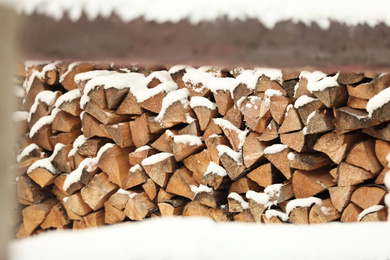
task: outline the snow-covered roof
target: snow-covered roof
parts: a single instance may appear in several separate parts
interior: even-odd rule
[[[268,28],[272,28],[279,22],[288,21],[301,22],[309,26],[314,22],[324,29],[329,28],[331,20],[351,26],[362,24],[373,26],[383,22],[390,27],[390,2],[385,0],[374,0],[370,1],[360,0],[326,0],[321,1],[303,0],[245,0],[241,1],[225,0],[222,5],[220,0],[196,0],[192,1],[168,0],[147,0],[139,1],[115,0],[0,0],[0,3],[7,3],[13,5],[20,11],[28,15],[34,12],[52,17],[56,20],[61,20],[66,13],[72,21],[77,21],[84,12],[88,19],[93,20],[99,16],[106,18],[114,14],[121,18],[125,23],[141,17],[148,21],[154,21],[158,23],[170,22],[174,23],[186,19],[194,24],[204,21],[214,21],[220,18],[226,18],[230,20],[238,20],[257,19]]]

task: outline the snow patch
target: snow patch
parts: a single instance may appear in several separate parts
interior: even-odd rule
[[[31,120],[31,116],[35,113],[39,103],[43,103],[49,106],[53,105],[53,103],[58,92],[57,91],[55,92],[49,90],[45,90],[43,91],[38,93],[33,104],[30,109],[28,117],[28,122],[32,121]]]
[[[174,142],[177,143],[187,143],[191,146],[198,146],[202,145],[202,142],[201,137],[196,136],[192,135],[175,135],[174,138]]]
[[[142,171],[143,170],[141,166],[138,164],[136,165],[135,166],[131,167],[129,171],[133,173],[137,171]]]
[[[166,159],[173,156],[173,154],[171,153],[162,152],[153,155],[142,160],[141,164],[143,165],[141,166],[152,165],[153,165]]]
[[[268,146],[268,147],[264,149],[264,154],[273,154],[281,152],[286,149],[288,148],[288,146],[283,144],[273,144],[275,145]]]
[[[55,105],[58,109],[62,104],[69,102],[70,102],[76,99],[81,97],[81,93],[79,89],[75,89],[70,91],[69,91],[64,94],[57,99]]]
[[[167,109],[174,103],[176,102],[180,102],[182,103],[184,108],[187,108],[189,105],[188,96],[189,98],[189,93],[188,89],[184,88],[169,92],[164,98],[162,103],[162,107],[158,116],[156,116],[154,120],[158,122],[161,122]]]
[[[359,214],[358,219],[359,223],[366,215],[377,212],[383,209],[385,207],[382,205],[376,205],[372,206],[364,210]]]
[[[313,112],[308,115],[310,116],[308,116],[306,121],[306,125],[308,125],[311,119],[315,116],[317,111],[313,111]]]
[[[295,154],[293,152],[289,152],[288,155],[288,160],[293,161],[295,158]]]
[[[63,81],[67,76],[73,69],[73,68],[81,63],[82,62],[74,62],[70,64],[69,64],[66,72],[60,76],[59,82],[62,83]]]
[[[78,150],[89,138],[88,138],[83,135],[81,135],[76,138],[76,139],[73,143],[73,147],[68,154],[68,157],[71,157],[75,155]]]
[[[288,221],[289,217],[288,214],[285,213],[278,210],[270,209],[269,209],[265,211],[265,214],[268,219],[273,218],[271,217],[276,217],[283,221],[284,222]]]
[[[42,117],[36,122],[30,130],[29,137],[31,138],[45,125],[51,124],[53,121],[56,115],[60,110],[58,108],[54,108],[51,113],[50,115]]]
[[[233,192],[229,194],[228,197],[229,198],[233,199],[239,202],[244,210],[248,209],[249,207],[249,206],[248,202],[244,201],[242,197],[237,193],[235,192]]]
[[[300,106],[301,107],[317,100],[318,100],[318,99],[310,97],[306,95],[303,95],[301,96],[295,101],[294,106],[297,110]]]
[[[151,147],[147,145],[143,145],[145,146],[142,146],[136,149],[134,152],[141,152],[142,151],[151,149]]]
[[[227,173],[225,169],[219,165],[211,161],[210,162],[208,166],[204,175],[205,176],[209,174],[215,174],[222,177],[227,176]]]
[[[40,149],[40,147],[34,143],[33,143],[29,145],[22,150],[22,152],[17,155],[17,159],[16,157],[18,163],[20,163],[23,158],[28,155],[33,151],[37,149]]]
[[[314,197],[310,197],[308,198],[296,199],[292,200],[287,204],[286,208],[286,212],[288,215],[292,212],[291,211],[298,207],[309,207],[313,205],[313,204],[317,204],[318,206],[322,206],[322,200],[318,198]]]
[[[332,87],[336,87],[340,85],[338,84],[337,80],[339,75],[339,71],[336,75],[327,77],[326,76],[320,79],[317,78],[319,77],[310,77],[308,80],[307,88],[310,92],[323,91],[328,88]]]
[[[211,110],[215,110],[217,108],[216,104],[211,102],[209,99],[202,97],[195,96],[191,98],[190,103],[191,108],[200,107],[205,107]]]
[[[369,100],[366,106],[366,109],[368,113],[368,116],[371,117],[374,111],[378,109],[384,105],[390,102],[390,88],[386,88],[377,94]]]
[[[225,154],[235,161],[238,165],[242,165],[241,153],[240,152],[236,152],[232,149],[229,147],[225,145],[218,145],[217,148],[219,157],[222,157],[224,153]]]
[[[57,154],[65,145],[61,143],[57,143],[55,147],[54,148],[52,155],[50,157],[42,159],[36,161],[28,168],[27,173],[28,174],[29,174],[34,170],[38,168],[42,168],[46,169],[53,174],[57,174],[58,172],[58,170],[53,166],[52,162],[54,158],[55,158]]]

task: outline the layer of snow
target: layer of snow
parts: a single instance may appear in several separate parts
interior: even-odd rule
[[[232,149],[229,147],[225,145],[218,145],[217,148],[219,157],[220,157],[224,154],[225,154],[235,161],[236,161],[238,165],[241,165],[242,163],[242,157],[240,152],[236,152]]]
[[[281,152],[286,149],[288,148],[288,146],[283,144],[273,144],[275,145],[268,146],[268,147],[264,149],[264,154],[273,154]]]
[[[370,114],[364,115],[359,115],[355,113],[352,113],[354,112],[346,109],[341,108],[337,111],[342,111],[342,112],[352,116],[358,119],[359,120],[368,119],[370,116]],[[359,111],[361,110],[356,110]]]
[[[360,213],[358,217],[358,221],[361,221],[363,217],[364,217],[369,214],[376,212],[377,212],[383,209],[385,207],[382,205],[375,205],[373,206],[372,206],[364,210]]]
[[[321,72],[319,72],[315,75],[313,75],[317,72],[312,72],[311,76],[307,77],[308,81],[307,88],[311,93],[317,91],[322,91],[330,87],[335,87],[339,86],[338,82],[337,81],[339,74],[338,72],[335,76],[330,76],[326,77],[327,76]],[[323,77],[317,75],[319,74],[321,74],[325,75],[325,77]]]
[[[191,108],[200,107],[205,107],[211,110],[215,110],[217,108],[216,104],[212,102],[209,99],[202,97],[195,96],[191,98],[190,103]]]
[[[244,210],[249,208],[249,206],[248,202],[244,201],[242,197],[237,193],[235,192],[233,192],[229,194],[228,197],[229,198],[233,199],[239,202]]]
[[[274,184],[269,186],[264,189],[264,192],[255,192],[251,190],[250,190],[246,193],[246,197],[255,201],[258,203],[263,205],[269,209],[270,209],[271,206],[276,205],[277,205],[280,194],[280,191],[283,185],[284,184]]]
[[[96,157],[92,158],[87,158],[80,162],[79,167],[67,175],[63,185],[63,189],[66,190],[74,183],[80,181],[81,176],[84,169],[90,172],[91,172],[98,163],[99,160],[103,153],[114,146],[115,145],[111,143],[107,143],[99,149],[99,150]]]
[[[211,161],[210,162],[207,168],[205,174],[204,172],[204,176],[210,174],[214,174],[218,175],[222,177],[227,176],[227,173],[225,169],[219,165]]]
[[[62,74],[59,80],[60,83],[62,83],[62,82],[73,69],[73,68],[79,64],[81,63],[79,62],[74,62],[69,64],[66,72]]]
[[[189,105],[188,96],[189,98],[189,93],[188,89],[184,88],[169,92],[164,98],[162,103],[162,107],[159,114],[155,117],[155,121],[161,122],[167,109],[174,103],[176,102],[180,102],[182,103],[184,108],[188,107]]]
[[[136,149],[134,152],[141,152],[142,151],[151,149],[151,147],[147,145],[143,145],[145,146],[142,146]]]
[[[89,138],[88,138],[83,135],[81,135],[76,138],[76,139],[73,143],[73,147],[68,154],[68,157],[74,156],[78,150]]]
[[[293,160],[295,159],[295,154],[293,152],[289,152],[288,155],[288,160],[292,161]]]
[[[269,196],[265,193],[257,192],[250,190],[248,192],[247,190],[246,197],[247,199],[251,199],[260,204],[265,205],[269,202]]]
[[[55,105],[55,106],[59,108],[63,103],[70,102],[76,99],[81,97],[81,93],[79,89],[75,89],[70,91],[69,91],[64,94],[57,99]]]
[[[137,171],[142,171],[142,167],[138,164],[136,165],[132,167],[131,167],[129,171],[133,173]]]
[[[52,162],[53,160],[56,156],[59,151],[65,147],[65,145],[61,143],[57,143],[54,148],[53,151],[52,155],[50,157],[41,159],[36,161],[28,168],[27,173],[28,174],[29,174],[34,170],[38,168],[44,168],[51,172],[52,174],[56,174],[58,173],[58,169],[53,166]]]
[[[239,146],[238,144],[238,149],[241,149],[243,146],[247,135],[249,131],[248,129],[244,130],[242,130],[233,125],[230,121],[225,119],[219,118],[214,118],[213,120],[215,124],[216,124],[224,130],[226,129],[231,130],[236,132],[238,137],[240,141]]]
[[[176,73],[182,70],[186,70],[188,68],[193,68],[187,65],[183,65],[177,64],[179,65],[175,65],[170,68],[168,72],[171,74],[171,75]]]
[[[281,69],[269,68],[255,68],[255,73],[260,76],[265,76],[269,78],[271,80],[282,82],[282,73]]]
[[[368,113],[369,117],[371,117],[374,111],[386,104],[390,102],[390,88],[386,88],[377,94],[369,100],[366,106],[366,109]]]
[[[153,155],[142,160],[141,165],[142,163],[142,166],[148,165],[152,165],[162,161],[168,158],[173,156],[173,154],[171,153],[162,152]]]
[[[310,97],[306,95],[303,95],[301,96],[295,101],[294,106],[297,110],[300,106],[301,107],[314,101],[318,100],[318,99]]]
[[[25,111],[16,111],[12,113],[12,120],[16,122],[27,120],[29,116],[29,113]]]
[[[272,209],[269,209],[265,211],[265,214],[268,219],[272,218],[273,217],[277,217],[281,220],[285,222],[288,221],[289,218],[288,214],[285,213],[281,211]]]
[[[274,184],[267,186],[264,190],[264,192],[270,196],[274,196],[278,197],[280,193],[281,189],[284,185],[279,183],[278,184]]]
[[[56,109],[53,109],[50,115],[42,117],[36,122],[30,130],[29,137],[32,138],[44,125],[51,124],[53,121],[56,115],[60,110],[58,108],[54,108]]]
[[[284,259],[297,260],[307,259],[318,260],[330,259],[335,260],[351,260],[364,259],[379,260],[390,259],[390,249],[388,245],[389,223],[342,223],[336,222],[319,225],[267,225],[259,223],[245,223],[229,222],[219,223],[207,218],[174,217],[168,218],[155,218],[144,221],[123,223],[119,225],[111,225],[95,229],[77,230],[60,230],[53,232],[46,232],[39,235],[19,240],[12,240],[9,245],[9,260],[15,260],[36,259],[45,260],[93,259],[98,260],[113,259],[117,260],[148,259],[194,260],[199,259],[221,260],[240,259],[267,259],[280,260]],[[331,241],[332,245],[331,250],[318,241]],[[284,243],[281,251],[281,238],[291,238],[288,243]],[[157,235],[152,237],[150,234],[164,234],[164,239]],[[236,239],[231,234],[240,234],[240,238]],[[184,239],[182,234],[191,234]],[[153,244],[153,250],[149,249]]]
[[[177,143],[187,143],[191,146],[198,146],[202,145],[202,142],[201,137],[192,135],[175,135],[174,138],[174,142]]]
[[[26,156],[30,154],[30,153],[36,149],[40,149],[40,147],[34,143],[31,144],[27,146],[18,154],[16,159],[18,163]]]
[[[271,89],[267,89],[264,93],[265,95],[269,97],[276,96],[283,96],[283,93],[279,90]]]
[[[100,70],[93,70],[95,71],[90,71],[77,74],[74,79],[77,84],[78,84],[83,81],[87,81],[97,77],[105,76],[117,73],[116,71]]]
[[[286,208],[286,212],[288,215],[292,212],[291,211],[298,207],[309,207],[313,205],[314,204],[318,204],[316,205],[322,206],[322,200],[318,198],[314,197],[310,197],[308,198],[296,199],[292,200],[287,204]]]
[[[195,194],[203,192],[210,193],[212,193],[213,189],[209,187],[201,184],[192,191],[195,193]],[[191,186],[193,186],[192,184]]]
[[[33,104],[30,109],[28,118],[28,122],[30,122],[32,114],[36,112],[37,106],[38,108],[39,103],[43,103],[49,106],[53,105],[57,92],[52,91],[48,90],[45,90],[40,92],[36,95],[35,100]]]

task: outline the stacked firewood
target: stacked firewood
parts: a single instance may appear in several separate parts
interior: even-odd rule
[[[54,62],[49,64],[27,63],[23,87],[17,89],[21,102],[21,110],[13,114],[20,130],[15,169],[17,173],[16,184],[21,218],[13,224],[18,226],[17,237],[21,238],[50,229],[79,229],[148,218],[178,215],[187,216],[205,216],[218,221],[231,221],[308,224],[335,221],[382,221],[387,219],[387,209],[383,202],[387,192],[383,178],[389,169],[386,157],[390,150],[390,75],[366,73],[330,73],[265,69],[226,69],[207,67],[196,68],[184,66],[163,67],[107,66],[85,63]]]

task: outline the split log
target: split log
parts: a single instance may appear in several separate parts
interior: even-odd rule
[[[57,176],[53,173],[52,173],[48,170],[46,168],[42,168],[38,167],[30,172],[28,175],[33,181],[43,188],[53,183],[53,181]]]
[[[218,145],[217,148],[219,152],[220,159],[222,164],[226,170],[227,173],[231,180],[234,180],[240,177],[244,174],[245,168],[245,167],[242,163],[242,157],[241,153],[238,153],[234,151],[228,147],[223,145]]]
[[[161,216],[165,217],[166,216],[178,216],[182,215],[185,203],[181,200],[166,200],[166,201],[158,203],[158,207],[161,214]]]
[[[83,216],[91,212],[92,210],[84,201],[82,197],[80,192],[78,192],[68,197],[65,203],[66,208],[79,216]]]
[[[356,109],[366,109],[368,101],[367,99],[358,98],[353,96],[349,96],[347,104],[347,106]]]
[[[388,217],[388,211],[386,208],[382,207],[380,207],[381,209],[378,208],[379,210],[368,213],[363,216],[359,215],[359,221],[364,222],[374,222],[383,221],[387,221]]]
[[[191,107],[196,115],[199,122],[200,128],[203,132],[206,129],[210,121],[218,115],[217,106],[213,103],[208,100],[208,99],[201,97],[194,97],[192,98],[191,99]]]
[[[345,84],[343,85],[352,84],[358,83],[364,79],[364,74],[362,73],[341,72],[340,72],[339,77],[338,75],[337,82],[340,84]]]
[[[63,205],[63,203],[58,203],[58,204],[52,207],[52,208],[41,225],[40,225],[42,229],[55,228],[60,228],[65,226],[71,223],[69,219],[66,211]]]
[[[337,132],[343,133],[353,131],[358,129],[367,128],[371,126],[379,124],[379,122],[374,121],[369,117],[368,112],[361,110],[354,109],[349,107],[343,107],[336,109],[336,114],[335,116],[336,120],[335,124]]]
[[[298,207],[294,209],[293,209],[289,215],[289,222],[295,224],[301,224],[306,225],[304,224],[309,224],[309,217],[310,207]]]
[[[288,155],[289,163],[289,167],[301,170],[309,171],[321,168],[322,167],[331,164],[331,159],[330,161],[329,157],[324,154],[320,153],[298,153],[290,152]]]
[[[132,134],[130,130],[130,126],[129,122],[124,122],[120,123],[111,125],[99,125],[106,131],[107,131],[116,144],[122,148],[133,146],[134,144],[132,137]]]
[[[374,174],[378,174],[382,169],[381,165],[377,159],[375,153],[375,141],[373,140],[366,140],[358,143],[353,146],[348,155],[346,159],[346,162],[362,168]]]
[[[17,194],[19,203],[26,205],[38,204],[42,202],[47,199],[49,195],[46,191],[41,189],[40,186],[33,181],[29,177],[25,176],[20,176],[17,180],[17,187],[16,185],[17,190]]]
[[[193,187],[197,187],[197,184],[192,176],[191,172],[186,168],[182,168],[175,171],[170,178],[168,183],[166,189],[167,192],[185,197],[193,201],[195,194],[193,190]]]
[[[111,137],[108,132],[107,132],[100,127],[101,123],[96,119],[94,117],[87,113],[82,113],[81,120],[82,118],[82,125],[83,133],[85,137],[90,138],[95,136],[100,137],[106,137],[111,138]]]
[[[378,160],[383,167],[386,167],[388,163],[386,159],[386,157],[390,152],[390,145],[388,142],[381,140],[376,140],[375,143],[375,151],[376,159],[378,159]]]
[[[157,195],[157,201],[158,203],[161,202],[167,201],[172,199],[175,195],[167,192],[162,188],[160,188]]]
[[[70,144],[65,146],[64,146],[58,150],[51,163],[53,164],[53,166],[61,172],[71,172],[72,170],[70,163],[70,161],[68,155],[71,149],[72,149],[72,145]]]
[[[226,137],[222,135],[213,135],[204,140],[211,160],[212,161],[217,164],[220,164],[220,160],[219,153],[217,148],[220,144],[221,145],[229,146],[230,143]],[[248,156],[251,151],[249,143],[248,142],[247,148]],[[192,169],[189,170],[193,171]]]
[[[143,193],[135,193],[131,195],[126,204],[126,206],[124,212],[128,218],[129,217],[132,220],[142,220],[144,219],[157,209],[157,205],[149,199],[149,198],[145,192],[141,192]]]
[[[356,189],[356,186],[344,186],[342,187],[330,187],[328,188],[330,196],[332,203],[337,210],[337,211],[342,212],[347,206],[350,202],[352,194]]]
[[[102,172],[94,176],[90,182],[86,186],[81,189],[81,194],[82,198],[87,205],[94,211],[96,211],[103,208],[104,204],[109,198],[113,194],[117,191],[118,187],[113,183],[109,182],[107,173]]]
[[[310,210],[309,217],[309,222],[310,224],[319,223],[325,223],[333,221],[339,219],[341,215],[333,205],[330,199],[326,199],[322,201],[322,205],[320,206],[316,204],[312,206]]]
[[[202,131],[200,129],[199,125],[198,120],[194,119],[193,121],[183,128],[178,131],[178,135],[189,135],[198,136],[198,137],[202,135]]]
[[[266,144],[259,141],[260,134],[256,132],[251,132],[247,137],[245,140],[243,147],[242,155],[243,157],[243,161],[246,167],[248,168],[257,163],[261,162],[265,160],[264,154],[264,150],[267,146]],[[207,140],[206,142],[207,148],[210,149],[209,145],[207,145]]]
[[[108,109],[112,109],[114,110],[118,108],[121,104],[125,97],[129,91],[129,89],[127,88],[120,89],[113,87],[109,88],[104,88],[107,105]]]
[[[303,130],[295,132],[293,132],[282,134],[280,136],[281,143],[285,144],[286,145],[292,149],[298,152],[311,152],[314,145],[318,138],[318,135],[309,135],[305,134],[306,129],[304,128]]]
[[[87,140],[78,148],[77,153],[85,157],[96,157],[98,152],[102,146],[103,147],[106,144],[110,142],[112,140],[105,138],[90,138]]]
[[[25,229],[27,233],[31,234],[38,226],[42,224],[51,210],[58,202],[56,199],[50,199],[45,201],[38,204],[32,205],[25,208],[22,212],[24,229]]]
[[[232,107],[234,106],[234,102],[231,96],[231,92],[229,90],[225,90],[217,89],[213,94],[217,107],[219,114],[222,114],[220,115],[225,116],[227,111]]]
[[[331,131],[335,129],[334,122],[334,118],[328,110],[325,110],[321,111],[315,111],[311,114],[309,115],[308,120],[306,123],[306,134],[315,134],[327,132]]]
[[[229,121],[225,119],[216,118],[218,119],[213,119],[213,120],[223,131],[225,135],[228,139],[234,151],[238,152],[240,150],[244,143],[246,136],[247,132],[241,130],[235,126]]]
[[[249,209],[246,210],[238,214],[233,217],[234,221],[239,222],[246,222],[250,223],[255,222],[255,221]]]
[[[198,184],[202,184],[205,185],[206,183],[204,179],[204,176],[206,172],[211,160],[209,151],[205,150],[202,151],[202,152],[194,154],[189,156],[183,160],[184,165],[192,172],[192,175],[194,179]]]
[[[267,159],[279,170],[281,171],[284,176],[288,179],[290,179],[292,174],[291,170],[289,166],[289,162],[288,155],[290,151],[289,147],[286,145],[279,144],[275,144],[264,149],[264,154]]]
[[[363,210],[359,207],[353,203],[349,203],[349,204],[344,210],[341,216],[341,222],[357,222],[358,220],[359,215]]]
[[[211,160],[203,176],[203,180],[208,184],[206,185],[213,187],[214,190],[222,189],[227,187],[230,182],[230,179],[225,169],[217,164],[213,163]]]
[[[278,131],[279,133],[280,134],[292,132],[301,130],[303,127],[300,117],[297,110],[291,105],[288,105],[286,109],[286,114],[282,124],[281,125]]]
[[[377,205],[383,204],[386,192],[383,188],[366,186],[365,187],[361,187],[355,190],[352,195],[351,197],[351,201],[358,206],[363,209],[366,209],[372,206]]]
[[[235,193],[230,193],[228,196],[227,200],[228,202],[229,212],[234,213],[241,213],[248,209],[249,209],[249,205],[239,194]]]
[[[352,96],[365,99],[369,99],[371,98],[386,88],[390,85],[390,75],[387,74],[380,77],[377,77],[370,82],[366,83],[362,83],[356,86],[352,85],[348,85],[348,93],[351,97]]]
[[[325,153],[331,160],[337,164],[340,164],[343,159],[345,158],[347,153],[350,149],[361,137],[359,134],[339,134],[332,132],[324,135],[320,137],[317,141],[314,146],[314,150]]]
[[[117,209],[110,201],[105,202],[104,205],[104,210],[105,214],[104,219],[106,224],[113,224],[122,222],[125,218],[126,217],[125,213],[121,210]]]
[[[116,184],[120,187],[122,187],[124,183],[130,168],[128,157],[129,151],[130,153],[130,148],[123,149],[116,145],[104,151],[100,157],[98,163],[98,167],[105,172],[108,176],[108,180],[115,184]]]
[[[363,133],[365,133],[375,138],[390,142],[390,125],[389,123],[385,123],[377,126],[364,129],[363,128]]]
[[[178,131],[174,129],[170,130],[166,130],[162,135],[161,133],[160,137],[155,140],[151,145],[154,148],[162,152],[172,153],[172,145],[174,137],[174,136],[178,134]]]
[[[213,121],[215,120],[211,120],[209,124],[203,134],[202,140],[206,140],[208,138],[212,136],[219,135],[223,133],[222,129]]]
[[[220,208],[209,208],[209,213],[211,217],[214,221],[219,222],[227,222],[231,220],[227,212]]]
[[[129,91],[128,93],[117,109],[116,112],[117,114],[122,115],[141,115],[144,113],[144,109],[139,105],[135,96]]]
[[[101,211],[93,212],[83,217],[81,221],[82,228],[90,228],[97,227],[105,225],[105,220],[104,222],[105,214],[104,210],[99,210]]]
[[[197,153],[204,149],[205,146],[201,140],[201,138],[196,136],[188,135],[177,135],[173,137],[172,150],[174,157],[176,161],[181,161],[192,154]]]
[[[53,132],[57,131],[62,132],[71,132],[81,127],[81,122],[80,117],[76,116],[74,116],[68,113],[63,111],[59,111],[54,118],[53,122],[52,123],[52,130]]]
[[[366,180],[373,178],[375,175],[359,167],[343,162],[341,162],[338,168],[338,186],[342,187],[343,186],[347,186],[354,185],[362,183]]]
[[[166,153],[158,153],[143,160],[141,164],[150,178],[157,184],[161,187],[165,187],[167,185],[170,175],[176,170],[177,164],[172,154]]]
[[[378,176],[375,181],[375,184],[384,184],[384,180],[385,176],[390,169],[388,166],[384,167],[383,169]]]
[[[183,210],[183,216],[189,216],[196,217],[194,216],[201,217],[211,217],[209,211],[207,207],[199,202],[191,202],[187,203]]]
[[[256,168],[247,174],[247,177],[251,179],[251,180],[255,182],[262,187],[267,187],[273,184],[278,183],[283,179],[283,175],[274,168],[271,163],[266,163]]]
[[[328,188],[333,186],[336,184],[333,180],[333,178],[326,169],[322,168],[323,169],[318,169],[314,171],[308,171],[310,172],[300,170],[296,170],[293,175],[292,179],[292,183],[294,192],[296,198],[306,198],[311,197],[319,193],[324,191]]]
[[[72,131],[73,132],[65,133],[59,133],[55,135],[50,136],[50,141],[54,148],[57,144],[62,144],[66,145],[71,144],[82,134],[82,132],[80,128],[77,128]]]
[[[148,177],[146,173],[142,167],[138,164],[130,168],[127,176],[122,187],[122,189],[128,189],[145,183],[148,179]]]
[[[54,147],[51,142],[50,138],[52,135],[51,124],[46,124],[41,127],[33,134],[31,134],[33,132],[30,132],[30,138],[39,146],[44,149],[50,151],[52,151]]]
[[[134,144],[137,148],[141,147],[145,145],[150,141],[156,139],[156,135],[150,133],[148,121],[148,117],[151,115],[147,113],[145,113],[133,121],[130,121],[130,129],[131,133],[137,133],[135,138],[134,136],[133,140]]]
[[[298,111],[300,117],[303,123],[307,122],[309,115],[313,112],[317,110],[321,110],[325,108],[325,105],[320,100],[311,98],[305,95],[297,99],[294,105],[294,106]]]
[[[263,133],[267,127],[272,118],[269,105],[261,98],[256,96],[252,96],[245,99],[241,104],[240,110],[244,117],[246,124],[250,129],[259,133]]]
[[[149,146],[145,145],[147,146],[142,146],[138,148],[134,151],[130,153],[129,154],[129,161],[130,165],[134,166],[138,164],[141,165],[143,159],[144,159],[152,155],[157,153],[157,150],[154,149]]]
[[[119,122],[129,121],[130,117],[126,115],[120,115],[115,113],[115,111],[109,109],[105,109],[100,107],[92,100],[90,100],[84,110],[95,118],[100,122],[105,125],[112,124],[121,123]]]
[[[154,201],[157,195],[158,188],[152,179],[148,179],[145,183],[142,184],[142,187],[145,192],[151,201]]]
[[[244,127],[244,123],[242,114],[239,109],[238,109],[234,106],[228,110],[223,118],[223,119],[228,121],[236,127],[240,129]]]
[[[279,138],[278,131],[278,127],[275,121],[273,120],[271,120],[271,121],[267,127],[258,139],[260,141],[271,141],[276,139]]]
[[[338,86],[334,86],[325,88],[324,90],[318,91],[313,91],[312,93],[323,103],[324,103],[327,108],[335,108],[343,106],[345,106],[347,102],[348,98],[348,94],[347,87],[344,85],[340,85]]]
[[[250,190],[257,192],[261,191],[261,187],[255,182],[249,178],[245,176],[238,179],[231,183],[229,190],[229,194],[230,193],[234,192],[240,194],[245,194]]]

